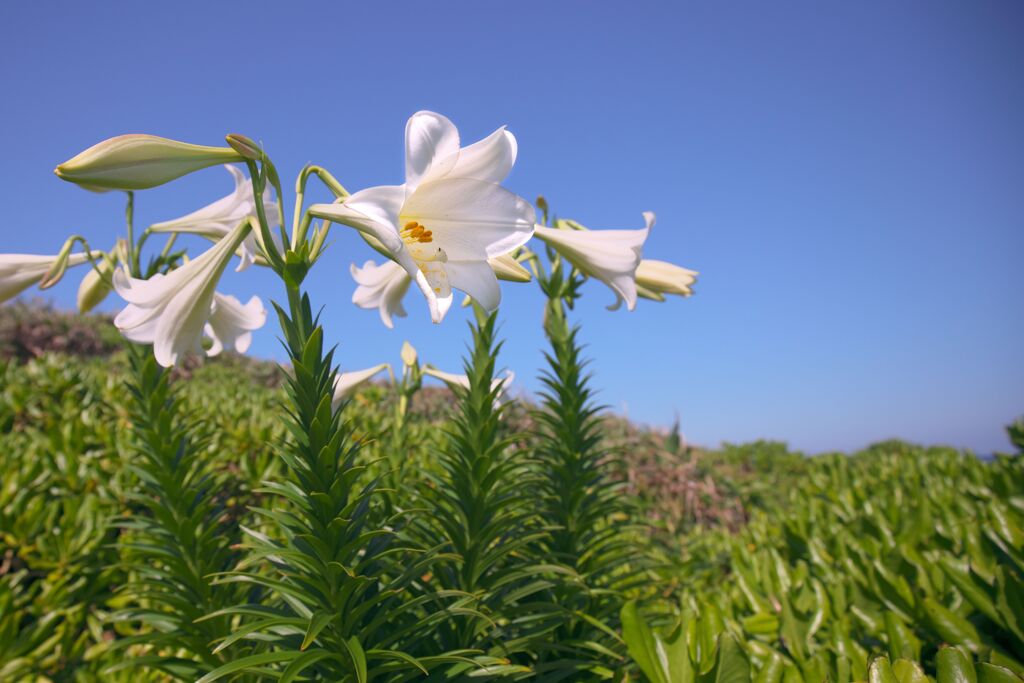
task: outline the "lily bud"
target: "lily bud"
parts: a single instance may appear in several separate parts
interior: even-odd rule
[[[98,268],[91,268],[80,283],[77,295],[77,308],[82,313],[89,312],[105,299],[112,290],[112,284],[111,280],[116,263],[110,257],[104,257]]]
[[[260,160],[263,156],[263,152],[259,145],[246,136],[233,133],[226,136],[226,140],[229,146],[245,158],[254,161]]]
[[[89,189],[141,190],[158,186],[190,173],[213,165],[243,161],[243,157],[231,148],[200,146],[145,134],[131,134],[111,138],[95,145],[56,167],[55,172],[61,179],[85,186]]]
[[[403,364],[408,367],[416,367],[418,355],[416,350],[408,341],[404,341],[400,354]]]
[[[494,272],[498,279],[513,282],[529,282],[532,278],[531,273],[525,268],[510,254],[505,254],[500,256],[488,259],[488,264]]]
[[[636,280],[638,285],[657,294],[672,294],[687,297],[693,293],[690,286],[696,282],[698,272],[665,261],[643,259],[639,264],[636,271]]]
[[[39,281],[51,271],[55,263],[61,256],[32,255],[22,254],[0,254],[0,303],[13,298]],[[64,268],[80,265],[89,259],[84,253],[63,255],[66,262]]]

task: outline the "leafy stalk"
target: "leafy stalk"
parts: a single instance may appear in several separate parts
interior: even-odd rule
[[[538,427],[535,440],[541,473],[542,509],[552,528],[540,551],[571,571],[556,576],[550,600],[562,610],[563,617],[537,670],[553,674],[569,665],[578,669],[572,680],[589,680],[588,676],[606,678],[621,659],[622,644],[617,632],[624,590],[636,584],[640,552],[628,535],[629,508],[621,484],[612,480],[608,473],[612,458],[602,442],[600,407],[595,401],[578,339],[579,327],[569,325],[567,312],[576,298],[582,279],[575,271],[564,272],[564,264],[555,257],[551,276],[541,275],[541,286],[549,297],[545,313],[545,332],[552,348],[545,354],[548,367],[542,374],[541,408],[533,413]]]
[[[231,643],[252,638],[273,642],[274,651],[236,659],[200,680],[205,683],[242,671],[257,672],[289,682],[299,676],[328,681],[399,680],[409,672],[427,671],[431,658],[417,660],[397,647],[415,642],[430,620],[407,595],[405,588],[433,558],[408,556],[396,544],[392,529],[374,525],[375,482],[361,482],[366,467],[356,459],[360,448],[343,416],[344,406],[332,407],[335,372],[332,350],[324,350],[323,331],[307,297],[295,287],[289,287],[289,311],[276,307],[292,368],[287,380],[287,427],[292,437],[279,446],[279,454],[289,469],[291,480],[266,482],[264,491],[278,504],[256,510],[278,529],[279,540],[251,530],[251,564],[265,564],[269,572],[246,571],[233,573],[223,580],[260,585],[279,597],[279,603],[241,604],[223,612],[245,616],[248,622],[225,640]],[[401,562],[392,561],[391,554],[403,557]],[[271,663],[282,668],[267,669]]]
[[[502,423],[503,405],[497,400],[502,388],[495,380],[495,364],[501,345],[496,339],[496,313],[488,314],[476,308],[476,324],[472,326],[472,347],[464,365],[469,388],[454,387],[457,403],[455,415],[437,455],[438,471],[428,473],[420,494],[423,505],[431,513],[415,528],[422,539],[441,539],[448,553],[436,564],[431,582],[438,590],[455,591],[465,596],[455,607],[464,617],[441,624],[438,637],[446,648],[478,648],[490,655],[477,661],[496,674],[527,671],[502,659],[516,651],[512,622],[521,608],[516,603],[549,584],[537,581],[538,570],[525,551],[540,535],[531,493],[531,464],[525,451],[515,445],[517,440]]]
[[[202,454],[208,441],[196,421],[183,411],[168,381],[168,372],[156,364],[150,346],[130,345],[129,352],[131,371],[129,382],[133,428],[133,457],[130,467],[138,478],[138,489],[129,499],[146,514],[129,516],[120,524],[127,532],[122,538],[121,546],[134,577],[125,590],[133,605],[120,614],[120,619],[138,623],[152,630],[139,639],[151,646],[148,656],[125,659],[124,665],[144,665],[189,682],[224,663],[223,657],[211,651],[211,644],[229,628],[226,618],[199,620],[238,600],[238,587],[212,584],[211,575],[233,569],[238,559],[229,542],[233,532],[224,520],[222,501],[218,499],[216,482]]]

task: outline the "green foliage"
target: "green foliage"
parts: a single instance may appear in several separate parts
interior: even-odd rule
[[[635,587],[643,559],[628,532],[631,518],[622,484],[607,476],[611,454],[602,442],[600,408],[594,401],[578,340],[578,328],[570,327],[566,315],[566,307],[561,298],[552,298],[546,310],[545,329],[552,348],[546,355],[548,367],[541,377],[544,389],[541,395],[541,409],[533,413],[538,426],[534,439],[540,474],[540,503],[550,532],[541,542],[541,553],[567,570],[554,575],[549,601],[561,611],[561,622],[551,635],[550,650],[543,653],[537,671],[557,680],[570,668],[574,680],[610,677],[611,668],[618,665],[621,641],[615,633],[625,591]]]
[[[506,678],[537,681],[610,679],[784,682],[1021,683],[1024,558],[1024,460],[1006,455],[987,460],[948,450],[887,441],[852,456],[805,457],[771,441],[731,445],[707,452],[599,413],[564,308],[549,309],[550,355],[541,406],[515,402],[495,407],[493,386],[496,352],[493,318],[477,325],[466,365],[471,387],[464,392],[416,388],[400,412],[395,391],[371,384],[344,406],[332,407],[333,360],[307,302],[297,298],[283,318],[289,370],[229,357],[161,373],[148,358],[119,352],[100,360],[45,353],[0,362],[0,681],[127,682],[210,680],[432,681]],[[387,434],[401,412],[402,438]]]
[[[530,637],[521,632],[524,621],[533,635],[538,617],[524,619],[524,608],[520,603],[551,584],[539,576],[546,568],[534,564],[528,554],[528,546],[542,536],[531,494],[535,478],[527,452],[515,446],[519,437],[507,429],[502,420],[504,410],[498,398],[504,388],[496,381],[495,364],[501,344],[495,341],[496,315],[477,311],[477,323],[472,326],[472,344],[465,368],[469,388],[455,388],[456,404],[453,419],[437,452],[436,471],[429,471],[419,489],[419,504],[427,512],[411,530],[423,545],[441,541],[444,554],[440,555],[424,588],[458,597],[449,609],[460,617],[440,623],[438,633],[441,650],[479,649],[489,656],[476,659],[477,667],[455,666],[447,673],[451,677],[463,672],[482,674],[481,665],[493,675],[529,672],[525,666],[510,664],[508,658],[529,650]]]
[[[156,364],[150,348],[133,346],[128,350],[131,364],[131,413],[133,437],[128,469],[137,476],[137,487],[126,494],[132,507],[118,525],[126,531],[120,542],[130,579],[121,597],[131,603],[116,618],[148,627],[140,638],[124,639],[121,646],[140,641],[146,645],[144,656],[125,657],[124,667],[145,666],[189,682],[224,664],[224,657],[210,647],[231,627],[227,617],[205,618],[242,598],[241,586],[212,583],[214,575],[232,570],[239,560],[232,535],[237,531],[225,516],[225,500],[202,455],[208,439],[196,421],[183,414],[168,382],[168,373]]]
[[[799,477],[790,482],[788,494],[756,511],[748,524],[738,535],[712,529],[692,533],[682,544],[678,579],[683,589],[683,607],[702,614],[713,608],[724,614],[725,627],[742,641],[758,667],[779,656],[793,680],[864,680],[869,655],[878,652],[922,662],[926,670],[933,670],[938,645],[945,643],[959,646],[983,660],[1021,672],[1024,650],[1021,628],[1024,531],[1024,472],[1021,460],[1002,456],[990,463],[946,449],[925,450],[900,443],[876,445],[856,456],[822,456],[806,460]]]

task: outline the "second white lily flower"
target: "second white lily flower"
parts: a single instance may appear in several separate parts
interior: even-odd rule
[[[147,280],[134,279],[123,268],[115,271],[113,281],[115,291],[129,303],[115,318],[115,324],[126,338],[134,342],[153,344],[156,361],[165,368],[174,365],[184,353],[200,349],[203,331],[208,329],[215,341],[210,356],[228,344],[242,350],[247,347],[251,332],[265,323],[266,313],[257,297],[243,307],[235,298],[217,295],[214,288],[228,263],[250,229],[248,223],[242,221],[205,253],[166,275],[159,274]]]
[[[636,307],[637,293],[636,273],[642,257],[642,248],[655,222],[655,213],[648,211],[643,213],[645,228],[636,230],[588,230],[556,229],[538,225],[535,235],[565,258],[583,274],[601,281],[611,288],[617,297],[616,302],[609,306],[609,310],[616,310],[624,300],[629,311]]]
[[[232,176],[235,186],[232,193],[204,207],[182,217],[149,226],[152,232],[169,232],[198,234],[215,241],[225,236],[242,220],[247,217],[256,218],[257,212],[252,183],[238,168],[232,165],[223,166]],[[240,257],[241,261],[236,271],[243,271],[251,265],[259,252],[255,231],[251,231],[241,244]],[[277,204],[273,199],[269,185],[263,195],[262,200],[268,227],[272,230],[280,225],[281,219]]]

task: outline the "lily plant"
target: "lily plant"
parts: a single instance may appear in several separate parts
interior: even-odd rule
[[[642,259],[655,214],[645,211],[643,229],[590,231],[574,220],[549,220],[546,201],[534,205],[503,186],[517,159],[518,141],[504,126],[466,147],[448,117],[420,110],[406,124],[404,182],[350,192],[324,167],[309,164],[298,173],[290,223],[279,172],[262,147],[244,135],[230,134],[225,147],[200,146],[148,135],[125,135],[101,142],[56,167],[58,177],[92,191],[124,191],[127,197],[125,230],[109,252],[94,251],[81,236],[70,237],[56,256],[0,255],[0,302],[31,287],[56,285],[68,268],[90,265],[77,294],[80,309],[89,310],[114,291],[125,303],[113,322],[130,343],[141,495],[151,495],[151,521],[129,526],[128,543],[146,567],[125,617],[145,627],[164,629],[156,652],[132,664],[203,683],[243,676],[284,680],[405,681],[425,673],[452,681],[468,675],[550,675],[552,681],[607,671],[598,661],[620,648],[606,637],[616,628],[625,552],[612,520],[619,504],[599,471],[604,458],[596,433],[598,420],[568,312],[588,278],[603,282],[632,311],[639,297],[690,296],[697,273],[669,263]],[[166,371],[192,353],[246,352],[268,312],[258,295],[243,301],[218,289],[234,259],[237,272],[254,265],[271,269],[283,287],[282,302],[273,304],[288,358],[283,416],[289,436],[276,447],[288,477],[264,483],[269,503],[255,510],[267,532],[242,527],[246,539],[222,553],[214,549],[223,524],[200,457]],[[459,289],[476,313],[464,375],[422,364],[409,342],[403,344],[400,380],[387,363],[341,373],[304,282],[328,249],[334,224],[353,228],[386,260],[351,266],[357,307],[377,310],[386,327],[407,314],[403,300],[415,283],[433,323],[443,322]],[[542,448],[525,454],[502,422],[514,373],[496,374],[499,280],[524,283],[535,279],[546,296],[545,330],[552,344],[542,409],[536,413]],[[417,498],[430,509],[418,512],[397,495],[409,468],[403,425],[425,375],[444,381],[456,395],[456,424],[439,444],[441,469]],[[218,164],[225,166],[235,185],[231,193],[188,214],[135,231],[135,194]],[[385,472],[367,482],[360,450],[366,442],[345,415],[358,388],[387,370],[396,400]],[[177,242],[179,235],[201,236],[212,244],[192,259]],[[306,186],[315,176],[334,200],[305,204]],[[532,238],[540,242],[548,265],[529,247]],[[154,238],[165,239],[158,253],[148,248]],[[187,587],[187,606],[174,586]]]

